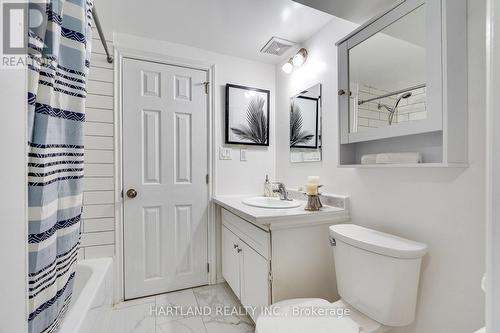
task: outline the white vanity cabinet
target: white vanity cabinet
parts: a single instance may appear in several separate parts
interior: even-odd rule
[[[269,233],[262,230],[241,219],[235,215],[222,209],[222,273],[226,281],[240,300],[243,306],[256,308],[257,310],[262,307],[269,305],[271,301],[270,265],[269,250],[268,252],[270,238]],[[250,315],[254,321],[259,313],[249,311]]]
[[[329,239],[329,226],[339,223],[345,223],[349,221],[346,198],[337,198],[338,207],[325,206],[322,211],[316,212],[305,211],[303,202],[300,207],[288,209],[267,209],[248,206],[242,203],[242,196],[214,198],[215,203],[220,207],[221,235],[221,270],[222,276],[234,292],[243,306],[255,308],[257,312],[248,311],[254,321],[259,314],[258,310],[275,302],[293,298],[323,298],[333,301],[338,299],[335,276],[333,254]]]

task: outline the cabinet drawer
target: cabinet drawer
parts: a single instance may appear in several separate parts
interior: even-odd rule
[[[266,259],[270,260],[271,253],[270,252],[270,234],[247,221],[224,209],[221,209],[222,223],[238,237]]]

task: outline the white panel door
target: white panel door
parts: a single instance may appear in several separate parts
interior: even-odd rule
[[[206,284],[208,280],[207,267],[207,222],[208,188],[206,183],[207,167],[207,96],[203,84],[207,79],[207,72],[188,68],[130,59],[123,60],[123,160],[124,216],[124,266],[125,298],[128,299]]]

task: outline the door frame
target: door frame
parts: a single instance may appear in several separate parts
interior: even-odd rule
[[[122,131],[123,121],[123,87],[122,83],[123,73],[123,59],[130,59],[153,62],[166,65],[183,67],[192,69],[206,71],[209,82],[209,88],[207,106],[207,152],[208,156],[207,171],[209,176],[208,193],[207,254],[207,258],[210,269],[208,273],[208,284],[216,284],[216,230],[215,207],[212,200],[216,192],[215,184],[216,166],[214,155],[216,150],[215,129],[215,81],[216,65],[183,58],[174,57],[167,54],[163,54],[125,47],[115,46],[114,55],[114,93],[116,97],[114,101],[114,136],[115,152],[114,157],[115,161],[114,190],[115,212],[115,235],[114,286],[114,303],[124,301],[125,292],[124,275],[124,230],[123,226],[124,220],[124,203],[122,195],[123,188],[123,135]]]
[[[486,332],[491,333],[500,331],[500,319],[497,314],[500,309],[500,208],[498,202],[500,195],[500,180],[499,176],[500,158],[500,144],[499,140],[500,126],[500,118],[498,114],[500,99],[495,92],[500,88],[500,82],[498,78],[500,73],[500,0],[487,0],[486,5],[486,109],[486,150],[487,154],[486,161]]]

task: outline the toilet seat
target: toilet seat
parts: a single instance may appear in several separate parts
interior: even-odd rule
[[[320,333],[376,333],[385,332],[389,329],[384,327],[379,323],[367,317],[351,307],[346,303],[341,300],[333,303],[323,299],[293,299],[287,300],[273,304],[268,312],[258,317],[256,325],[256,333],[307,333],[311,332]],[[312,309],[321,310],[322,308],[325,312],[321,314],[315,313],[311,313]],[[304,310],[299,313],[299,309]]]

